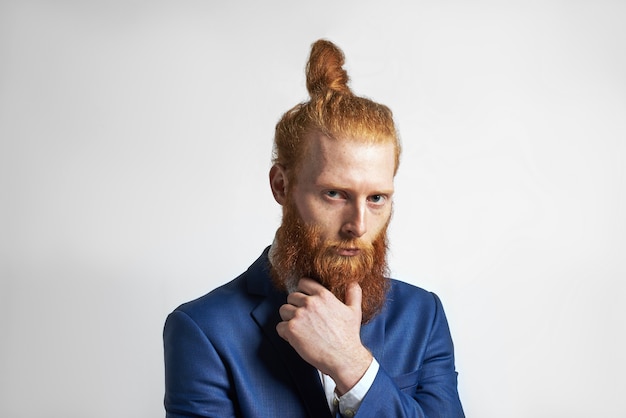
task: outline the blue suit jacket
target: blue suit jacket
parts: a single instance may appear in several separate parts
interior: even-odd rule
[[[275,327],[280,320],[279,307],[286,302],[286,294],[275,289],[271,283],[267,249],[245,273],[229,283],[198,299],[182,305],[169,315],[164,329],[165,369],[165,406],[168,418],[183,417],[251,417],[268,418],[279,417],[294,418],[303,417],[322,418],[331,416],[317,370],[300,358],[293,348],[277,334]],[[393,280],[382,312],[361,329],[362,343],[369,348],[380,365],[380,369],[358,412],[357,417],[436,417],[455,418],[464,416],[457,392],[457,376],[454,364],[453,345],[440,300],[433,294],[408,284]]]

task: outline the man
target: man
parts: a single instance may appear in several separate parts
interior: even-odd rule
[[[395,175],[399,164],[400,144],[389,108],[351,93],[341,50],[324,40],[314,43],[307,67],[307,86],[311,99],[289,110],[277,124],[270,184],[275,199],[283,208],[283,220],[272,244],[244,274],[201,298],[178,307],[167,319],[164,332],[166,384],[165,405],[168,417],[352,417],[464,417],[458,394],[452,342],[442,306],[436,295],[402,282],[386,279],[387,226],[391,217]]]

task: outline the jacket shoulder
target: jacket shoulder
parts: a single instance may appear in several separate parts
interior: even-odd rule
[[[388,303],[395,305],[410,307],[414,307],[418,306],[424,309],[434,309],[440,301],[436,294],[432,292],[411,284],[395,279],[391,279],[389,292],[387,298]]]
[[[174,312],[182,312],[198,322],[205,320],[213,321],[230,318],[237,312],[254,308],[259,302],[264,297],[271,291],[272,286],[270,277],[266,249],[260,257],[244,272],[234,279],[212,290],[206,294],[198,298],[182,304],[176,308]]]

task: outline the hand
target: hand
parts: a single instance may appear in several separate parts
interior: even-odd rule
[[[345,304],[319,283],[309,278],[302,278],[298,283],[297,290],[287,297],[287,304],[281,306],[279,311],[282,321],[276,327],[278,334],[290,344],[303,359],[333,379],[337,386],[337,392],[341,395],[351,389],[364,375],[372,360],[372,355],[362,344],[360,338],[362,289],[356,282],[348,286]]]

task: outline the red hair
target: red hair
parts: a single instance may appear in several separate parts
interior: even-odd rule
[[[273,163],[283,165],[290,173],[291,180],[295,181],[295,174],[306,152],[308,139],[313,134],[320,133],[335,140],[355,140],[376,143],[393,143],[395,148],[395,171],[397,171],[400,155],[400,143],[391,111],[388,107],[366,98],[354,95],[348,86],[349,76],[343,68],[344,55],[340,49],[330,41],[318,40],[312,45],[311,52],[306,68],[306,83],[310,98],[308,102],[300,103],[284,114],[276,126],[273,156]]]

